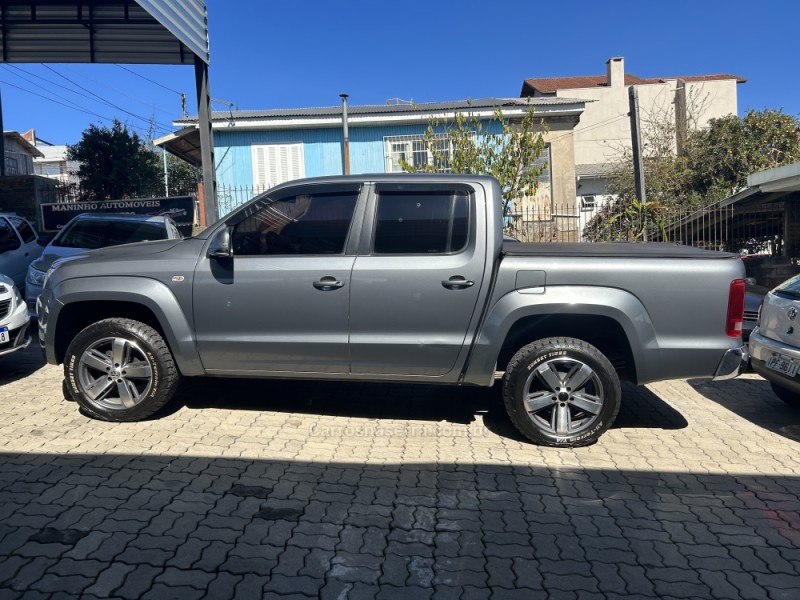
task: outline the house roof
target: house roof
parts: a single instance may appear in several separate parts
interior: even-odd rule
[[[531,95],[535,90],[540,93],[554,93],[559,90],[580,89],[608,86],[608,79],[606,75],[546,78],[533,78],[524,80],[521,96]],[[626,73],[624,81],[626,85],[642,85],[663,83],[670,80],[680,80],[694,82],[703,81],[734,80],[738,83],[743,83],[747,80],[738,76],[727,74],[719,74],[692,76],[645,78]]]
[[[498,106],[502,108],[523,108],[531,106],[543,113],[554,108],[580,104],[580,111],[587,100],[582,99],[560,98],[483,98],[472,100],[460,100],[443,102],[375,105],[356,105],[348,104],[348,116],[396,116],[426,114],[445,111],[493,109]],[[342,105],[335,106],[298,108],[283,108],[259,110],[213,111],[212,121],[231,121],[333,117],[339,118],[342,113]],[[175,120],[173,124],[182,126],[197,123],[197,116],[191,116]]]
[[[576,176],[581,179],[602,178],[606,178],[614,174],[617,166],[611,163],[583,163],[581,164],[576,164],[575,167]]]
[[[4,139],[14,140],[18,145],[25,149],[26,153],[33,157],[41,157],[43,156],[42,152],[29,142],[17,131],[4,131],[3,134]]]

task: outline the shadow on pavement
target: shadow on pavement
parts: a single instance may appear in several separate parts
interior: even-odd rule
[[[160,414],[171,414],[184,407],[190,409],[219,408],[382,419],[403,419],[468,424],[480,419],[491,432],[519,441],[525,441],[508,419],[502,400],[499,382],[491,388],[439,386],[410,384],[234,379],[195,379],[185,382],[176,401]],[[613,428],[655,428],[672,430],[686,428],[688,423],[682,415],[646,388],[623,383],[622,407]]]
[[[163,455],[1,453],[0,458],[0,508],[0,593],[5,597],[122,598],[271,598],[291,594],[296,598],[450,598],[477,597],[520,598],[794,598],[800,586],[800,500],[800,477],[781,475],[737,475],[469,462],[366,463]]]
[[[0,357],[0,386],[26,377],[34,373],[46,365],[43,354],[35,339],[27,349],[19,351]]]
[[[712,382],[704,380],[690,381],[690,386],[703,396],[758,426],[792,440],[800,442],[800,411],[779,399],[772,391],[769,383],[758,375],[750,374],[731,380]]]

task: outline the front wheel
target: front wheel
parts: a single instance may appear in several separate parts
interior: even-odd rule
[[[621,388],[617,373],[607,358],[593,346],[584,341],[572,338],[547,338],[532,343],[519,350],[508,364],[503,380],[503,395],[506,409],[513,424],[527,438],[537,444],[558,447],[574,447],[592,444],[611,426],[618,413],[621,402]]]
[[[120,318],[109,318],[85,327],[74,339],[67,350],[64,364],[66,392],[92,417],[107,421],[137,421],[150,417],[168,403],[175,393],[180,377],[169,348],[161,335],[153,328],[141,322]]]

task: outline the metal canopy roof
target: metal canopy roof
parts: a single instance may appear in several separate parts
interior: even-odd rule
[[[0,0],[0,62],[27,63],[116,63],[139,64],[195,64],[195,55],[205,63],[209,63],[209,50],[206,7],[200,0],[46,0]]]

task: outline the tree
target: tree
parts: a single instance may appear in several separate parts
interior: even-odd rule
[[[434,119],[430,121],[423,137],[423,143],[431,159],[423,165],[415,166],[401,160],[400,164],[407,172],[448,172],[465,174],[490,175],[498,179],[502,191],[504,216],[511,217],[514,202],[531,195],[535,192],[538,179],[546,165],[537,162],[545,148],[543,134],[546,130],[543,121],[536,119],[532,105],[518,123],[513,123],[504,115],[501,107],[495,107],[493,120],[485,122],[472,113],[456,112],[453,119]],[[500,133],[489,133],[489,129],[498,129]]]
[[[200,179],[200,173],[198,168],[179,158],[174,155],[167,153],[168,191],[170,196],[178,196],[194,194],[197,192],[197,186]]]
[[[615,197],[587,225],[583,236],[590,241],[634,239],[642,220],[631,219],[632,215],[644,216],[646,230],[656,234],[671,217],[710,205],[746,187],[747,176],[755,172],[791,163],[800,160],[800,121],[780,110],[766,109],[761,111],[750,110],[743,118],[733,115],[710,120],[707,127],[693,129],[687,132],[685,143],[679,155],[674,150],[674,125],[668,120],[649,119],[643,129],[644,139],[643,156],[647,202],[642,204],[636,196],[629,150],[623,152],[608,186],[608,192]]]
[[[77,173],[82,185],[84,198],[91,200],[101,200],[127,197],[148,197],[157,194],[161,184],[163,190],[163,178],[158,156],[143,142],[135,132],[130,133],[125,125],[114,119],[112,127],[91,125],[83,132],[81,140],[68,148],[68,159],[78,161],[80,165]]]

